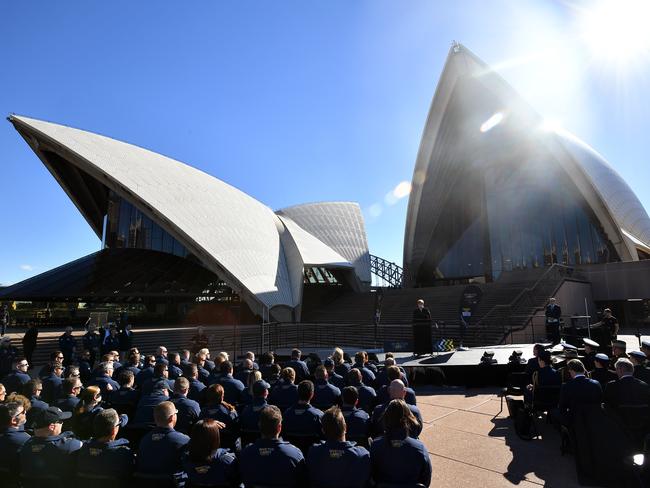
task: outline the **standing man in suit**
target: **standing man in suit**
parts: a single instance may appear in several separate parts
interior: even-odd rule
[[[32,356],[37,344],[38,333],[38,329],[33,321],[28,323],[28,328],[24,335],[22,339],[23,349],[24,354],[31,367],[32,363]]]
[[[423,299],[418,299],[412,315],[413,341],[414,354],[417,355],[432,354],[431,333],[431,315],[430,310],[426,307]]]
[[[559,404],[558,411],[552,415],[560,423],[568,427],[572,425],[576,411],[581,407],[587,405],[599,405],[602,401],[603,394],[601,385],[598,381],[587,378],[585,374],[585,368],[582,362],[577,359],[573,359],[568,362],[566,367],[570,375],[571,379],[562,385],[560,392]]]
[[[560,334],[560,319],[562,314],[561,307],[556,302],[556,298],[550,298],[545,312],[547,337],[554,345],[559,343],[561,339]]]

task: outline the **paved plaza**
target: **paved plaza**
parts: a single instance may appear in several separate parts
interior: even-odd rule
[[[541,436],[538,440],[525,441],[518,438],[514,431],[512,421],[507,418],[507,407],[501,412],[498,389],[454,389],[438,390],[422,388],[418,390],[418,403],[425,425],[420,438],[425,444],[431,457],[433,474],[431,486],[455,488],[460,487],[485,488],[511,486],[529,487],[540,486],[569,488],[578,486],[573,456],[560,456],[560,436],[553,427],[540,420],[538,426]]]

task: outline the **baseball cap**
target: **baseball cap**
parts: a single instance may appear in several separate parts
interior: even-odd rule
[[[64,420],[71,418],[72,414],[71,412],[65,412],[58,408],[53,406],[46,409],[39,409],[39,410],[34,417],[32,425],[35,429],[46,427],[54,423],[60,423]]]
[[[253,392],[255,396],[261,395],[264,391],[270,389],[270,384],[263,380],[257,380],[253,385]]]

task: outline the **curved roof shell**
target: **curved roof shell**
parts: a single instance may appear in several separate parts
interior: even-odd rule
[[[413,283],[418,270],[423,264],[432,245],[442,246],[433,234],[439,221],[445,217],[445,203],[450,193],[455,191],[455,179],[458,175],[457,165],[484,158],[504,147],[492,147],[486,138],[481,138],[480,126],[496,113],[501,114],[510,134],[506,143],[513,154],[539,151],[553,156],[567,173],[597,217],[606,235],[622,260],[637,260],[636,246],[645,249],[650,242],[650,219],[636,196],[614,169],[597,153],[575,137],[559,131],[542,130],[543,120],[504,79],[462,45],[454,44],[451,48],[433,98],[423,133],[416,161],[408,207],[404,243],[404,263],[406,284]]]
[[[325,244],[354,266],[355,272],[362,283],[369,284],[371,280],[370,258],[364,222],[361,210],[358,204],[354,202],[319,202],[298,205],[282,209],[276,212],[281,218],[288,217],[302,228]]]
[[[97,234],[101,237],[103,216],[103,195],[108,188],[131,202],[182,244],[201,261],[204,266],[217,274],[247,301],[253,310],[261,314],[274,307],[296,308],[300,303],[304,260],[323,265],[332,262],[339,266],[352,266],[336,252],[294,223],[282,221],[270,208],[236,188],[191,166],[137,146],[85,131],[21,116],[11,116],[10,120],[61,185]],[[287,245],[286,235],[291,235],[298,249]]]

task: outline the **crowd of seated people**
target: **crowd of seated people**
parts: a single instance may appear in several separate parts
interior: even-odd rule
[[[389,353],[383,366],[370,361],[366,352],[356,352],[353,362],[338,348],[323,362],[316,356],[304,358],[300,350],[293,350],[289,360],[279,365],[273,352],[264,353],[257,364],[254,353],[248,352],[235,367],[225,351],[212,356],[204,346],[192,354],[189,350],[169,354],[163,345],[153,355],[143,356],[134,346],[121,364],[118,353],[109,352],[93,363],[86,351],[64,368],[64,354],[56,351],[34,380],[27,372],[29,365],[25,359],[17,357],[0,390],[0,475],[3,487],[111,486],[264,487],[306,487],[429,486],[432,471],[428,453],[418,438],[423,424],[414,391]]]
[[[563,345],[563,353],[555,357],[540,344],[535,345],[533,357],[522,367],[523,371],[510,376],[523,386],[524,410],[516,408],[515,401],[511,396],[511,412],[515,417],[515,426],[521,428],[518,418],[524,414],[535,418],[537,413],[546,412],[549,420],[562,432],[562,452],[573,451],[579,478],[586,482],[613,483],[619,486],[639,486],[640,480],[648,475],[647,468],[632,466],[635,453],[647,452],[650,444],[650,368],[647,359],[650,352],[650,342],[644,341],[640,350],[627,353],[625,342],[616,340],[609,355],[599,351],[600,345],[591,339],[584,339],[585,347],[583,356],[579,356],[578,347],[568,344]]]

